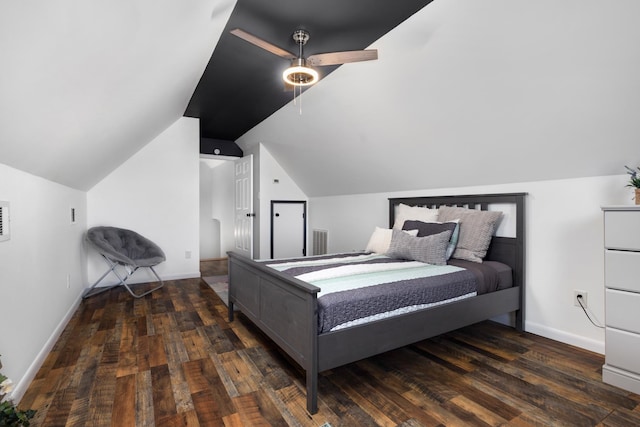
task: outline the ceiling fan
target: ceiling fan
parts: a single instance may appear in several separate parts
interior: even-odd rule
[[[272,44],[239,28],[229,31],[234,35],[271,53],[291,61],[291,66],[283,72],[283,79],[286,84],[296,86],[307,86],[316,83],[319,77],[318,72],[309,66],[320,66],[337,65],[346,63],[373,60],[378,59],[378,53],[376,49],[322,53],[311,55],[306,58],[303,55],[303,47],[309,39],[310,35],[306,30],[298,29],[293,33],[292,37],[299,47],[299,54],[295,54]]]

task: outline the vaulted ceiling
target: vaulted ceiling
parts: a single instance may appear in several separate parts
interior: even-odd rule
[[[235,140],[277,110],[292,100],[293,92],[285,90],[281,77],[282,71],[290,65],[289,61],[259,48],[232,35],[229,31],[240,28],[290,52],[297,53],[299,49],[291,36],[296,29],[304,29],[310,33],[310,39],[304,47],[304,57],[312,54],[338,51],[360,50],[365,48],[433,0],[345,0],[238,0],[235,7],[185,112],[185,116],[199,117],[202,137],[226,140]],[[338,66],[317,67],[322,78],[331,73]]]

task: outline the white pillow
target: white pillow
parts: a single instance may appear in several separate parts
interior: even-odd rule
[[[403,225],[406,220],[416,220],[424,222],[438,222],[438,209],[431,209],[423,207],[413,207],[401,203],[396,207],[395,220],[393,228],[400,230],[403,228]]]
[[[391,242],[392,236],[392,229],[385,229],[378,227],[376,227],[366,247],[366,251],[381,254],[386,254],[389,248]],[[417,236],[418,230],[402,230],[406,233],[411,236]]]

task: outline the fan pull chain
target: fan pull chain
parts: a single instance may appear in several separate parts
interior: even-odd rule
[[[299,107],[299,115],[302,115],[302,101],[301,97],[302,91],[302,87],[298,86],[294,86],[293,89],[293,101],[294,105],[298,105]],[[296,95],[296,91],[298,91],[297,96]]]

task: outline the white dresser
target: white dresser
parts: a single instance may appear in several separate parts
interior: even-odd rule
[[[605,364],[603,368],[603,381],[635,393],[640,394],[640,206],[627,205],[623,206],[602,206],[604,218],[605,274]]]

